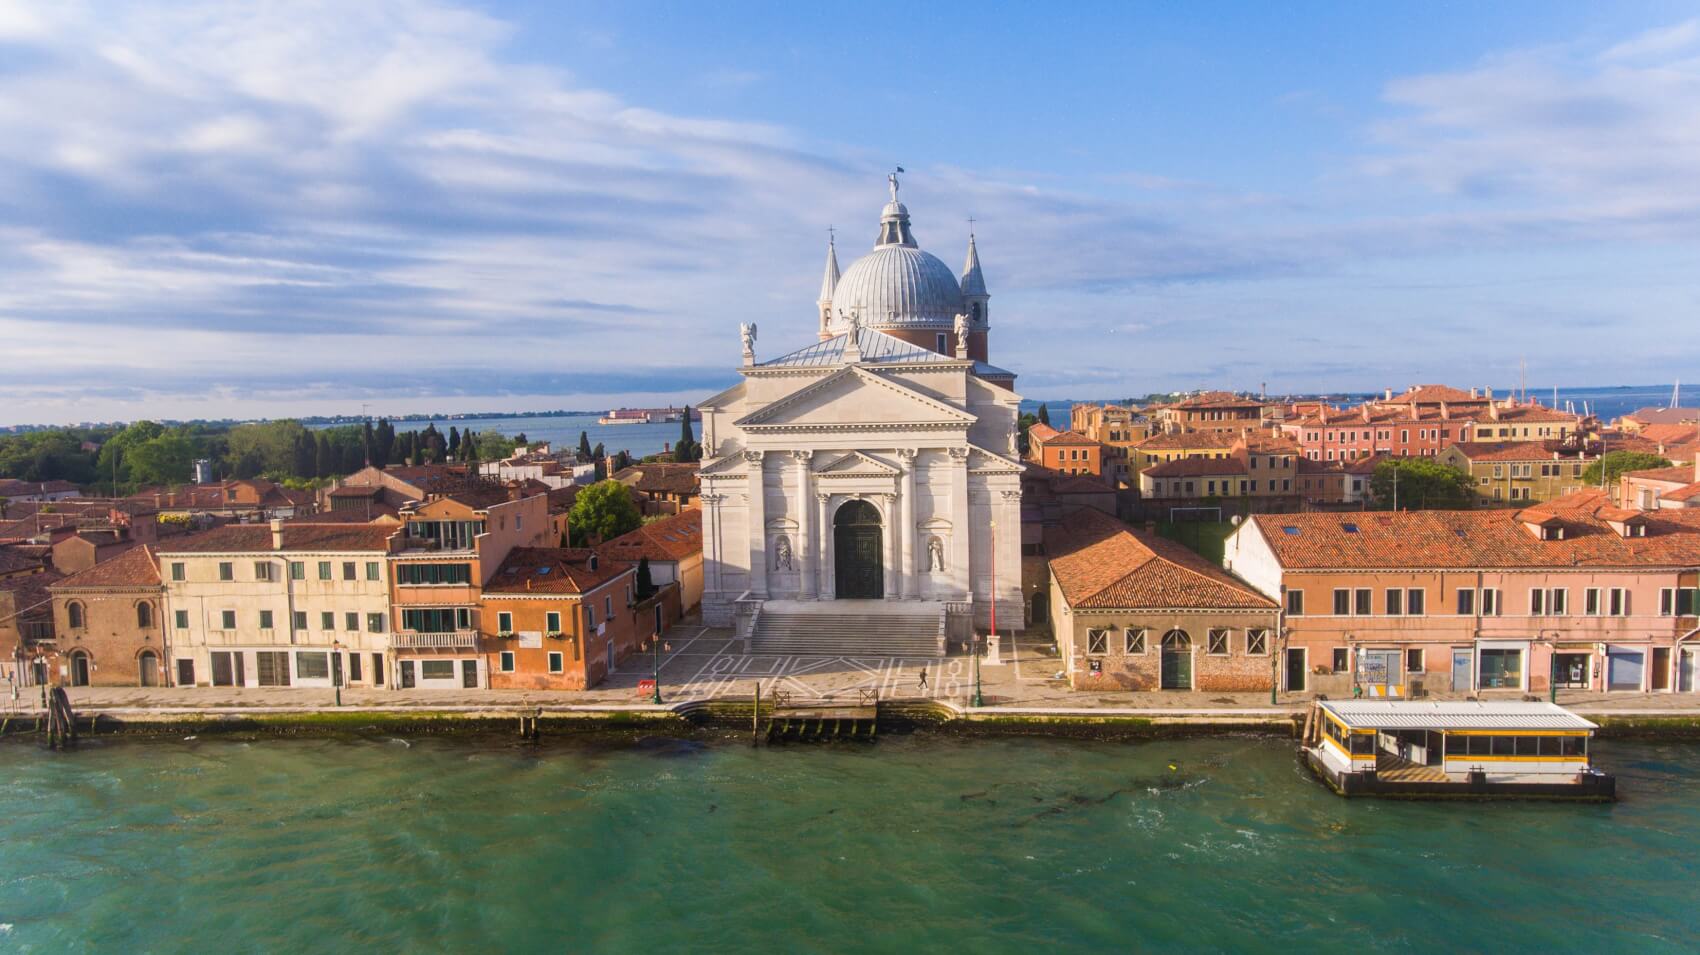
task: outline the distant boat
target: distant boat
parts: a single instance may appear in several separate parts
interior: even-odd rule
[[[614,409],[607,412],[598,419],[599,425],[646,424],[680,422],[684,409],[669,407],[667,408],[628,408]],[[701,421],[700,411],[692,409],[690,413],[692,421]]]

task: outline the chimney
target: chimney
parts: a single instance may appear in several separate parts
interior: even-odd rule
[[[1393,397],[1393,392],[1391,388],[1386,388],[1384,394],[1384,400],[1390,402],[1392,401]]]
[[[1490,386],[1482,389],[1482,393],[1481,397],[1491,400],[1493,397],[1493,390]]]
[[[1469,394],[1471,398],[1478,398],[1478,388],[1473,386],[1470,390]]]
[[[1496,421],[1500,420],[1501,414],[1499,405],[1490,403],[1489,410],[1490,419]]]
[[[279,519],[275,519],[270,520],[271,542],[271,546],[274,551],[281,551],[284,545],[283,536],[283,522]]]
[[[1362,420],[1367,424],[1371,419],[1371,411],[1368,403],[1367,402],[1360,406]]]
[[[1697,450],[1695,455],[1694,468],[1694,475],[1695,482],[1700,483],[1700,450]]]
[[[1440,416],[1442,420],[1448,420],[1450,417],[1449,408],[1446,402],[1442,401],[1440,404]]]

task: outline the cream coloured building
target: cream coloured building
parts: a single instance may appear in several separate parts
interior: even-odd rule
[[[291,524],[274,521],[269,525],[226,525],[159,548],[160,577],[165,590],[163,623],[172,685],[331,688],[339,676],[342,686],[384,686],[390,635],[390,552],[397,527],[384,524]]]
[[[894,178],[875,247],[840,275],[831,247],[823,283],[817,342],[767,361],[755,359],[755,328],[746,325],[740,383],[702,403],[703,613],[707,624],[736,626],[759,649],[836,652],[943,652],[945,638],[962,639],[971,625],[990,626],[994,588],[1002,628],[1020,627],[1020,465],[1016,453],[1017,396],[1013,374],[985,362],[990,301],[973,244],[961,276],[917,246]],[[821,634],[838,634],[837,644],[820,645]],[[861,622],[834,628],[834,618]]]

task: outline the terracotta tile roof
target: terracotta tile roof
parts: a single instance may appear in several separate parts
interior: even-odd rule
[[[64,575],[51,570],[0,579],[0,591],[10,592],[13,596],[16,616],[21,619],[51,618],[51,593],[49,588],[64,579]]]
[[[582,594],[630,570],[633,565],[621,561],[602,558],[587,548],[515,548],[483,589],[484,594],[511,595],[536,594],[575,595]],[[595,570],[590,567],[591,556],[597,556]]]
[[[1560,440],[1544,440],[1517,442],[1460,442],[1452,445],[1471,462],[1483,461],[1524,462],[1549,461],[1575,457],[1575,453],[1565,451]]]
[[[1030,441],[1036,441],[1046,446],[1065,447],[1097,447],[1100,443],[1074,430],[1058,431],[1042,425],[1037,425],[1033,428],[1044,427],[1051,435],[1047,437],[1038,435],[1034,430],[1030,429]]]
[[[1535,404],[1499,408],[1497,419],[1486,413],[1476,413],[1471,416],[1482,425],[1490,426],[1496,421],[1503,423],[1577,422],[1581,419],[1578,415]]]
[[[1177,401],[1166,407],[1177,410],[1216,410],[1228,408],[1260,408],[1269,403],[1256,398],[1221,391],[1204,393]]]
[[[1695,469],[1693,465],[1684,464],[1674,466],[1625,472],[1624,476],[1632,479],[1681,484],[1687,484],[1695,479]]]
[[[1188,457],[1156,464],[1146,469],[1142,474],[1155,478],[1194,476],[1241,475],[1249,473],[1245,461],[1235,457],[1222,458]]]
[[[1623,417],[1648,425],[1659,424],[1676,424],[1700,422],[1700,408],[1668,408],[1650,407],[1637,410]]]
[[[39,569],[44,565],[41,557],[22,550],[16,545],[0,546],[0,576]]]
[[[1203,432],[1179,432],[1154,435],[1134,445],[1135,449],[1145,451],[1219,449],[1225,451],[1229,450],[1236,439],[1232,432],[1212,431]]]
[[[28,481],[12,478],[0,478],[0,497],[27,496],[42,494],[63,494],[67,492],[79,492],[77,486],[67,481],[55,479],[42,482]]]
[[[1683,444],[1700,441],[1700,425],[1690,424],[1676,424],[1663,423],[1647,425],[1639,430],[1638,435],[1650,441],[1671,444]]]
[[[1410,403],[1437,404],[1443,402],[1450,404],[1461,403],[1465,404],[1473,402],[1480,403],[1490,400],[1479,395],[1473,396],[1467,391],[1440,384],[1413,385],[1407,391],[1393,398],[1389,403]]]
[[[695,508],[689,508],[678,514],[648,523],[628,533],[602,544],[597,550],[607,557],[635,564],[641,558],[646,557],[652,561],[677,561],[703,553],[702,512]]]
[[[1037,422],[1029,426],[1028,435],[1030,441],[1047,441],[1055,437],[1059,432],[1053,427],[1042,422]]]
[[[614,479],[644,493],[656,493],[694,495],[698,492],[698,464],[694,463],[648,463],[634,465],[620,470],[613,475]]]
[[[152,547],[145,545],[137,545],[84,571],[65,578],[53,587],[55,591],[85,588],[108,588],[129,589],[158,587],[161,583],[156,556]]]
[[[1560,516],[1566,528],[1563,540],[1541,540],[1524,528],[1517,512],[1503,510],[1375,512],[1348,515],[1328,514],[1255,515],[1251,518],[1283,566],[1289,569],[1388,569],[1411,568],[1465,569],[1675,566],[1693,566],[1700,561],[1700,511],[1664,510],[1646,513],[1647,537],[1623,538],[1605,522],[1617,513],[1596,490],[1568,495],[1527,511]]]
[[[1660,495],[1661,500],[1668,500],[1682,502],[1700,498],[1700,480],[1672,491],[1665,492]]]
[[[1069,606],[1076,609],[1275,609],[1275,604],[1232,575],[1178,543],[1134,529],[1095,509],[1082,508],[1045,530],[1045,547],[1051,556],[1050,568]]]
[[[483,510],[508,502],[512,499],[508,488],[496,482],[477,478],[463,478],[457,482],[439,482],[429,491],[430,499],[449,499],[476,510]]]
[[[284,551],[388,552],[388,538],[398,533],[398,526],[391,524],[295,523],[286,521],[282,526]],[[159,547],[160,554],[183,553],[240,553],[273,551],[271,530],[268,524],[231,524],[170,542]]]
[[[396,518],[388,522],[391,527],[400,523],[398,508],[375,501],[366,507],[316,512],[294,516],[285,520],[285,524],[364,524],[387,518]]]

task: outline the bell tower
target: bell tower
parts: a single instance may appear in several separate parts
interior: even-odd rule
[[[832,337],[829,327],[831,322],[833,296],[841,274],[836,257],[835,248],[835,236],[829,227],[829,243],[820,294],[817,303],[819,318],[819,340],[824,341]]]
[[[978,256],[975,238],[971,231],[963,273],[960,280],[961,291],[969,320],[969,357],[982,362],[989,362],[989,296]]]

